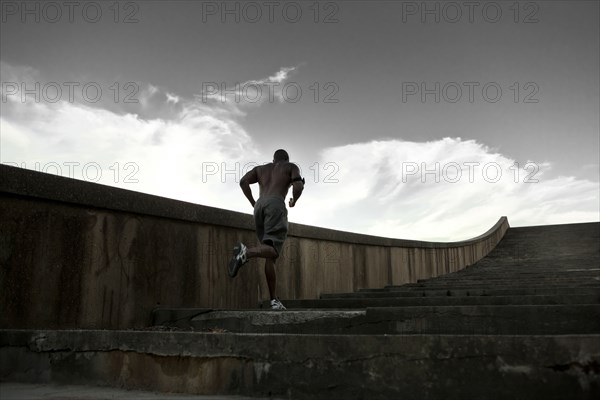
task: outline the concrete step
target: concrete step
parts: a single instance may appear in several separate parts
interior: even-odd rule
[[[580,279],[584,280],[592,278],[596,278],[600,275],[600,271],[596,271],[593,273],[577,274],[571,273],[567,274],[547,273],[542,274],[538,273],[517,272],[515,271],[501,273],[493,272],[489,266],[484,269],[483,268],[478,272],[468,272],[456,273],[420,280],[424,282],[442,280],[451,280],[478,279],[476,278],[487,279],[513,279],[515,278],[532,280],[543,279]]]
[[[129,390],[118,388],[114,388],[97,385],[82,385],[60,384],[45,383],[47,384],[33,383],[9,382],[3,381],[0,386],[0,399],[5,400],[117,400],[277,400],[271,397],[258,397],[226,395],[222,396],[206,395],[207,396],[175,393],[158,393],[149,391],[137,390]]]
[[[201,331],[227,331],[253,333],[264,332],[271,333],[270,328],[279,325],[287,325],[291,328],[283,331],[275,329],[271,332],[300,333],[314,333],[315,329],[323,328],[325,332],[335,322],[343,323],[351,320],[356,317],[365,316],[367,311],[363,308],[355,310],[299,310],[284,312],[278,312],[270,310],[223,310],[201,309],[158,309],[153,311],[153,326],[161,326],[165,328],[173,328],[186,330],[195,329]]]
[[[514,289],[518,290],[527,289],[561,289],[561,288],[573,290],[580,289],[595,289],[600,290],[600,283],[574,284],[550,285],[528,284],[523,284],[520,282],[517,284],[507,284],[503,285],[490,283],[474,284],[468,284],[460,285],[456,284],[444,285],[436,285],[402,286],[385,288],[382,290],[393,291],[420,291],[427,290],[431,291],[436,290],[478,290],[485,289],[508,290]],[[382,291],[380,290],[359,290],[362,291]]]
[[[213,309],[205,308],[173,308],[161,307],[153,310],[151,314],[151,326],[166,326],[185,329],[186,328],[190,328],[190,323],[193,318],[199,315],[213,311]]]
[[[253,310],[216,310],[199,314],[191,318],[188,326],[178,325],[184,329],[212,332],[320,334],[553,334],[600,333],[600,304],[594,305],[524,305],[420,306],[369,308],[361,310],[289,310],[284,312]]]
[[[477,289],[498,288],[502,289],[519,288],[573,288],[591,288],[600,289],[600,280],[596,283],[567,283],[569,282],[554,284],[536,284],[518,281],[510,283],[506,282],[471,282],[473,283],[466,282],[462,284],[454,283],[425,284],[403,287],[389,288],[389,290],[429,290],[452,289],[464,290],[465,289]]]
[[[501,272],[494,270],[492,266],[486,266],[473,271],[465,270],[446,275],[424,279],[422,281],[449,280],[454,280],[478,278],[501,279],[511,279],[515,278],[532,280],[539,279],[582,279],[582,280],[599,277],[600,271],[587,272],[583,273],[543,272],[535,272],[531,270],[507,271],[505,266],[503,267]]]
[[[600,287],[600,277],[591,278],[586,280],[576,279],[533,280],[525,279],[519,279],[517,276],[510,279],[490,279],[483,277],[485,278],[471,279],[467,279],[439,280],[402,285],[406,287],[421,287],[444,286],[455,286],[490,285],[509,286],[514,285],[517,283],[521,286],[529,286],[533,285],[538,286],[577,286],[588,285]]]
[[[472,295],[476,293],[488,293],[493,290],[497,292],[502,292],[509,296],[511,291],[516,295],[521,294],[541,294],[545,293],[549,294],[566,292],[575,293],[581,290],[587,293],[600,291],[600,286],[587,285],[553,286],[532,285],[528,286],[511,286],[481,285],[473,285],[469,286],[435,286],[415,288],[393,289],[378,291],[373,291],[381,293],[387,292],[392,293],[409,293],[413,292],[420,293],[431,293],[446,292],[462,293]],[[362,293],[364,291],[358,291]]]
[[[494,264],[488,264],[485,266],[478,267],[477,265],[469,266],[464,269],[444,275],[447,277],[460,276],[466,276],[483,271],[497,275],[518,273],[522,275],[549,276],[553,275],[562,276],[574,276],[591,275],[600,273],[600,267],[596,266],[594,267],[562,268],[557,267],[544,269],[534,268],[523,269],[522,266],[514,267],[506,265],[501,265],[498,259]],[[597,260],[591,260],[589,258],[585,261],[591,263]],[[489,260],[489,256],[481,260]],[[512,259],[510,263],[514,263]]]
[[[422,282],[409,283],[401,286],[416,286],[441,283],[448,284],[475,283],[484,283],[488,282],[496,284],[500,284],[505,283],[509,285],[522,282],[527,285],[534,284],[557,285],[564,283],[584,284],[589,283],[598,285],[600,282],[600,277],[570,278],[555,279],[527,278],[513,275],[513,276],[501,279],[489,278],[484,275],[483,276],[473,277],[469,277],[462,279],[457,278],[453,279],[445,279],[441,278],[437,279],[432,279],[428,281]]]
[[[194,332],[105,331],[0,331],[0,374],[4,381],[51,381],[72,384],[88,384],[154,391],[210,395],[243,395],[247,396],[302,399],[397,399],[414,400],[451,399],[542,399],[549,400],[600,398],[600,335],[549,335],[537,336],[469,335],[330,335],[202,333]]]
[[[382,333],[397,334],[463,334],[526,335],[549,334],[581,334],[585,333],[600,334],[600,305],[530,305],[502,306],[498,305],[486,306],[443,306],[421,307],[405,307],[397,308],[391,307],[368,309],[367,316],[368,323],[373,328],[384,329]]]
[[[600,295],[562,295],[558,296],[538,295],[528,296],[458,296],[400,297],[365,297],[359,298],[355,297],[339,298],[297,300],[283,300],[284,305],[289,309],[312,309],[325,308],[348,309],[358,309],[368,307],[398,307],[409,306],[480,305],[539,305],[600,304]],[[269,308],[268,302],[261,304],[262,308]]]
[[[509,286],[517,284],[521,286],[539,285],[548,286],[558,286],[583,285],[588,284],[600,286],[600,278],[589,279],[584,281],[577,279],[549,280],[530,280],[514,278],[512,279],[504,279],[500,280],[492,279],[467,279],[461,280],[457,279],[451,280],[443,280],[423,282],[405,285],[408,287],[417,287],[439,285],[449,286],[454,285],[480,285],[485,284],[492,285]]]
[[[600,280],[600,275],[592,277],[562,278],[550,278],[546,279],[538,278],[525,278],[516,276],[497,278],[483,276],[459,278],[446,278],[432,279],[411,284],[407,285],[414,286],[436,284],[479,284],[483,283],[506,284],[513,284],[517,282],[524,284],[532,284],[559,285],[565,283],[572,283],[576,284],[589,283],[593,283],[598,284]]]
[[[512,278],[516,275],[525,279],[562,279],[566,278],[579,279],[586,279],[590,277],[596,277],[600,276],[600,267],[592,270],[564,271],[550,271],[542,272],[531,270],[509,270],[505,267],[497,271],[492,267],[480,268],[478,272],[470,268],[438,277],[417,280],[423,282],[439,280],[459,280],[480,277],[486,277],[489,279]]]
[[[380,295],[384,297],[417,297],[440,296],[515,296],[538,295],[568,295],[576,293],[579,294],[600,295],[600,288],[590,287],[579,288],[575,289],[571,287],[556,287],[550,288],[546,287],[536,288],[520,287],[506,288],[499,288],[495,287],[487,288],[459,288],[437,289],[423,289],[419,290],[403,289],[398,287],[386,289],[366,289],[351,293],[330,293],[322,294],[320,298],[342,298],[353,297],[360,298]]]
[[[363,334],[386,333],[382,328],[374,328],[364,325],[368,319],[366,309],[361,310],[290,310],[286,311],[256,310],[217,310],[199,315],[191,319],[190,324],[195,331],[221,332],[258,333],[314,334]]]

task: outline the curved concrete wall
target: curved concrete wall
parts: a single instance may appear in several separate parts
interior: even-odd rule
[[[233,281],[228,277],[226,267],[233,244],[238,240],[251,244],[256,243],[252,215],[183,202],[7,166],[0,164],[0,305],[0,328],[83,328],[122,329],[148,326],[152,308],[159,307],[255,308],[268,294],[260,260],[251,260]],[[402,284],[459,270],[483,257],[495,247],[509,227],[507,219],[503,216],[489,231],[478,237],[462,242],[442,243],[402,240],[356,234],[290,223],[289,236],[277,266],[279,298],[286,299],[316,298],[323,292],[344,292]]]

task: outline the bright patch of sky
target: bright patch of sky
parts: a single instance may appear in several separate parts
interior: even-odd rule
[[[250,167],[270,161],[276,148],[286,148],[307,179],[306,192],[289,214],[292,222],[376,235],[409,239],[453,241],[480,235],[505,214],[512,226],[598,221],[600,217],[599,153],[598,2],[540,2],[515,7],[513,2],[495,2],[503,12],[496,23],[475,12],[473,21],[448,22],[443,2],[427,2],[434,14],[421,14],[421,2],[294,2],[304,12],[300,21],[291,22],[279,14],[252,23],[245,20],[243,3],[228,2],[241,21],[217,8],[226,2],[119,2],[118,24],[113,9],[103,9],[102,19],[93,24],[75,12],[73,21],[47,22],[40,2],[31,2],[29,15],[2,6],[1,65],[0,162],[205,205],[251,213],[251,208],[238,186],[239,179]],[[40,21],[34,21],[37,3]],[[114,3],[98,2],[104,8]],[[437,6],[440,20],[434,21]]]

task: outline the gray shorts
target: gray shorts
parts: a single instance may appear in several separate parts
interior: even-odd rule
[[[261,243],[272,246],[277,251],[278,257],[281,253],[282,247],[287,235],[288,230],[287,209],[284,200],[278,196],[265,196],[259,198],[255,204],[254,209],[254,216],[257,236]]]

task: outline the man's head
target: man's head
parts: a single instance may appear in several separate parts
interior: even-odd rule
[[[280,149],[276,151],[273,156],[273,161],[276,162],[285,162],[289,161],[289,157],[288,153],[284,150],[282,149]]]

